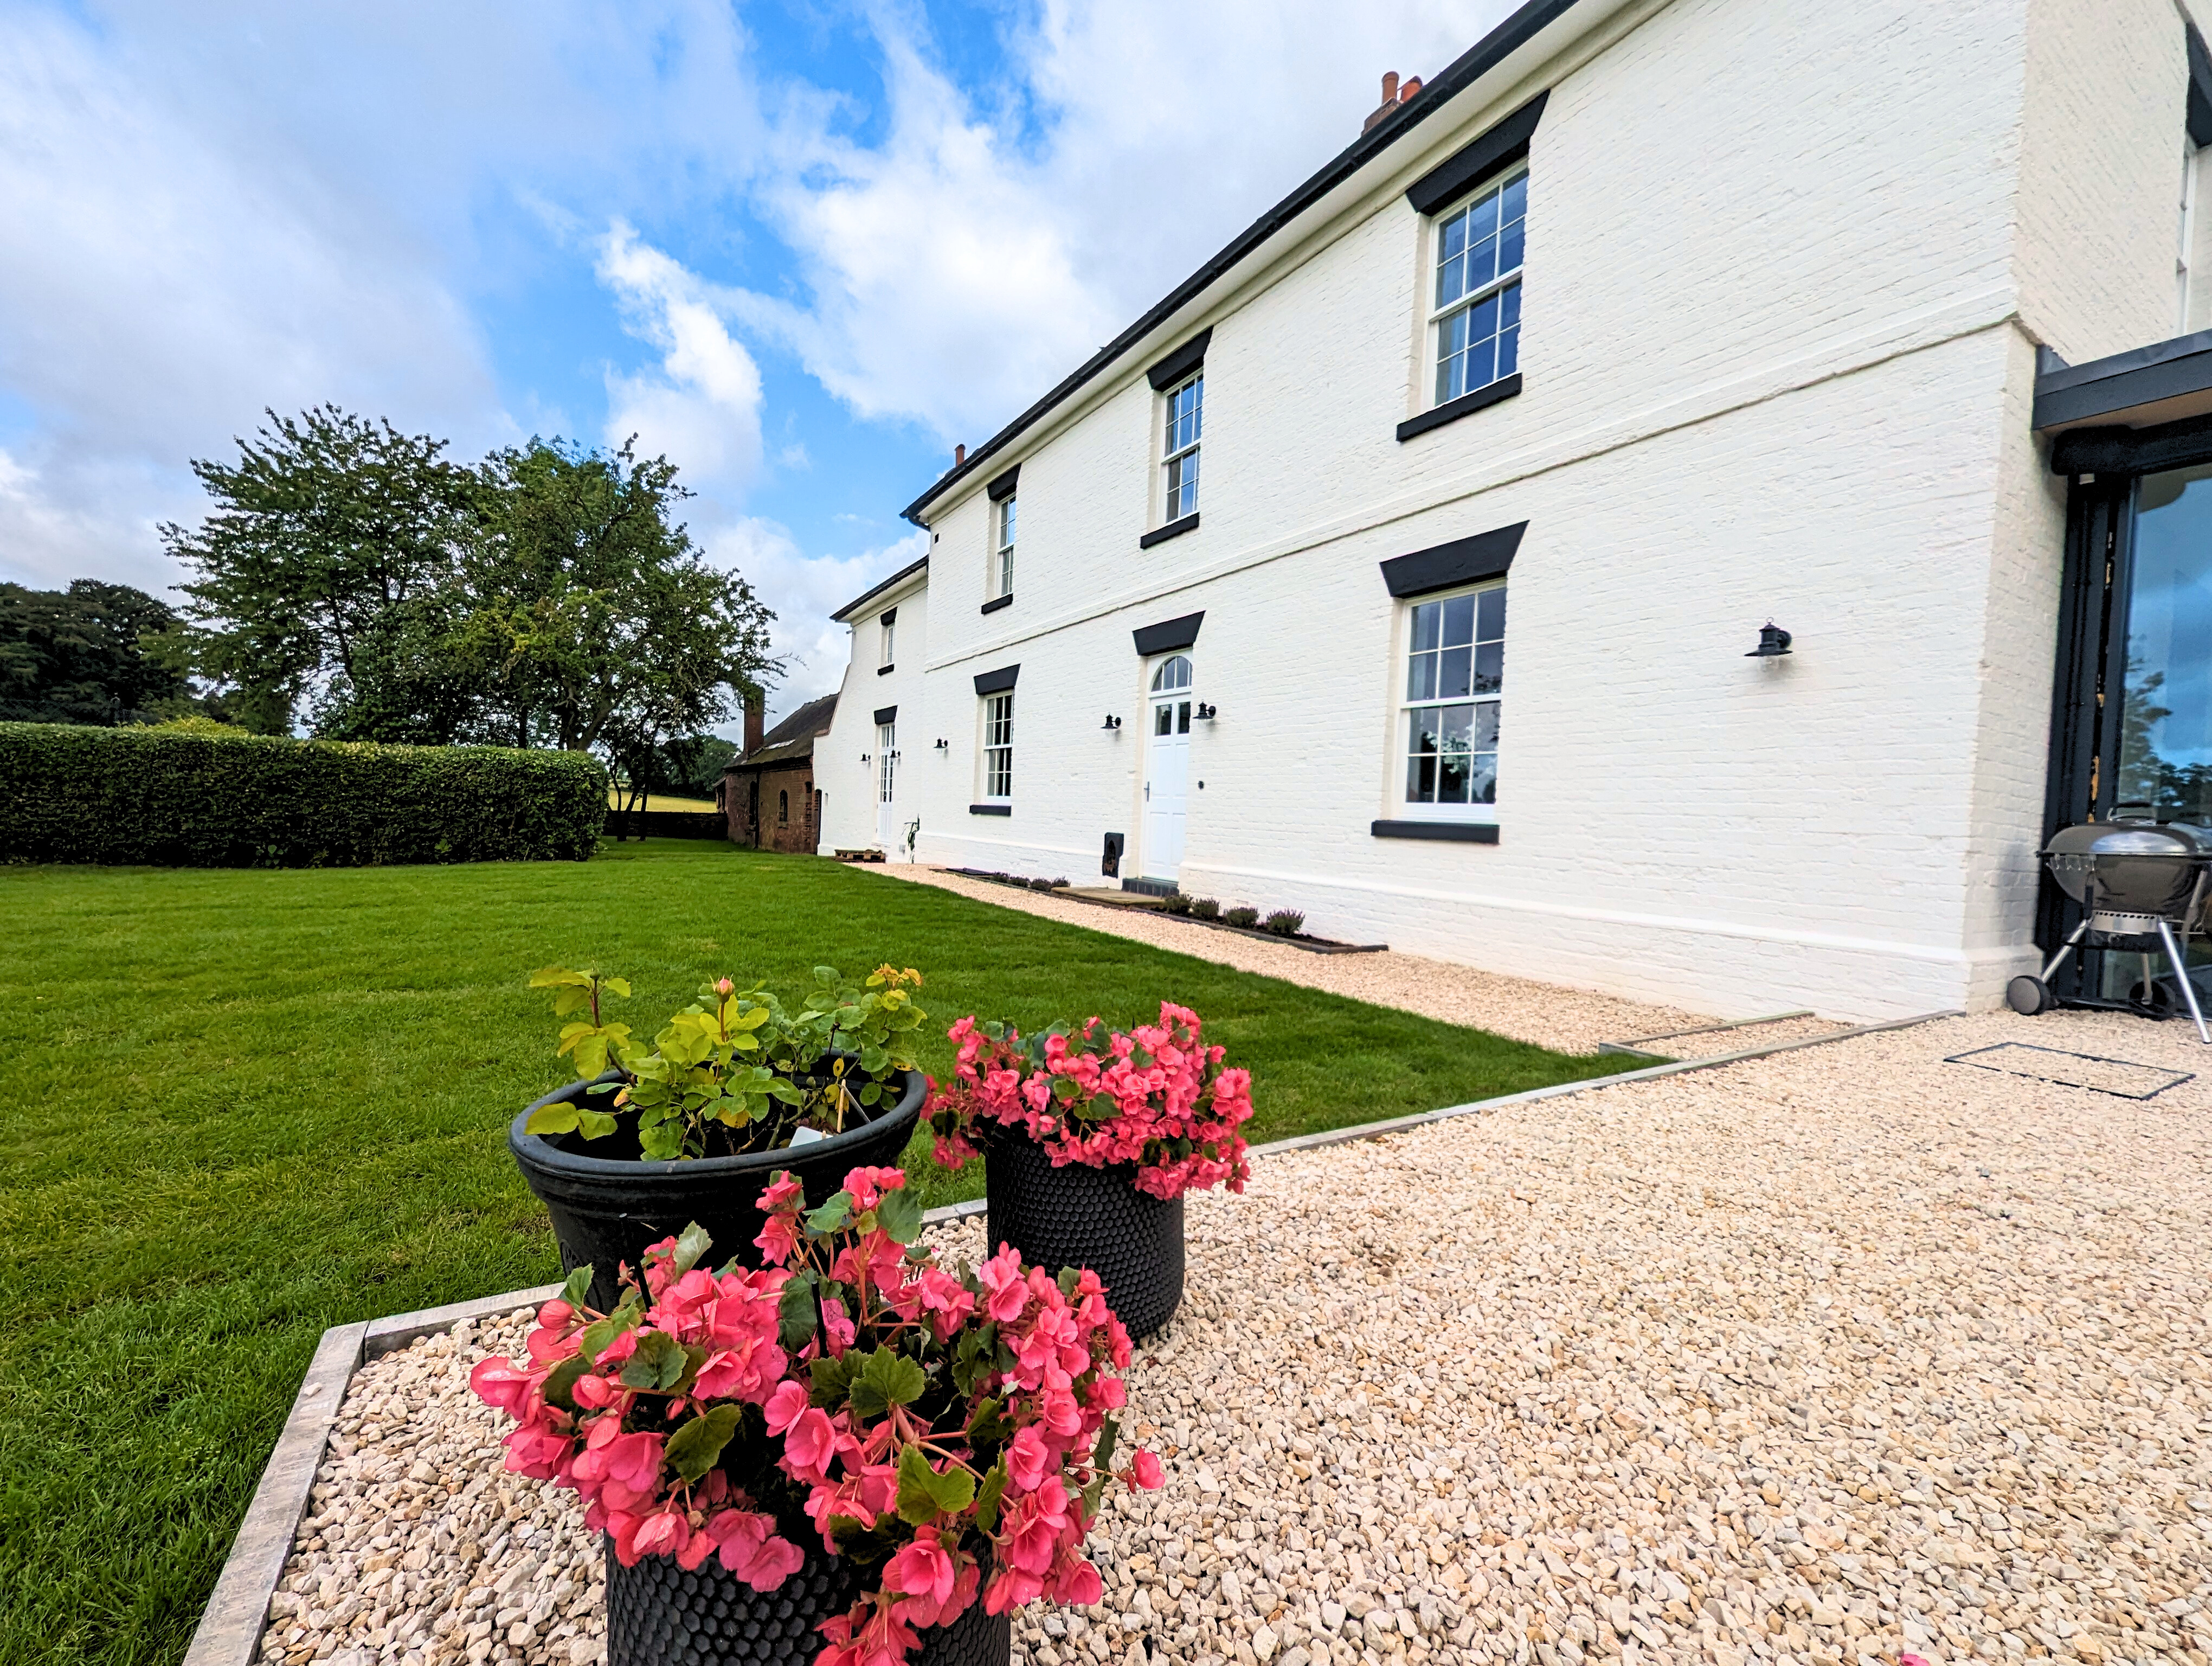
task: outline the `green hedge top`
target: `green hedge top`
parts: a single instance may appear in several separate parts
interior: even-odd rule
[[[0,722],[0,860],[191,866],[315,866],[520,860],[582,860],[592,854],[607,811],[605,769],[587,754],[482,747],[425,747],[128,729]]]

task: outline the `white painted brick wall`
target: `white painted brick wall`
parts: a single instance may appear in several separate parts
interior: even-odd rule
[[[1221,708],[1192,743],[1184,890],[1306,912],[1312,931],[1734,1014],[1802,1006],[1861,1018],[1990,1002],[2029,962],[2064,500],[2027,428],[2036,340],[2081,358],[2168,334],[2181,112],[2179,19],[2154,0],[1832,3],[1832,0],[1676,0],[1564,72],[1496,88],[1488,109],[1414,144],[1334,234],[1177,328],[1175,339],[1211,322],[1201,527],[1147,552],[1137,547],[1155,491],[1156,407],[1142,360],[1019,446],[1023,529],[1015,605],[987,617],[988,522],[981,476],[933,522],[929,635],[875,679],[869,624],[823,763],[830,844],[873,842],[867,708],[901,705],[901,818],[920,815],[921,860],[1089,879],[1105,831],[1124,832],[1139,873],[1145,676],[1130,629],[1203,607],[1196,695]],[[1398,618],[1376,565],[1391,556],[1527,519],[1511,583],[1498,847],[1373,839],[1368,828],[1395,806]],[[1534,146],[1522,397],[1401,446],[1391,430],[1414,405],[1420,226],[1400,194],[1407,180],[1548,81],[1554,89]],[[978,672],[1018,662],[1015,812],[978,818]],[[1797,653],[1777,663],[1744,658],[1769,616],[1796,634]]]

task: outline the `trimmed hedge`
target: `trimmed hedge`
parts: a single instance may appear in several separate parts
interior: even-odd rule
[[[583,860],[592,854],[607,811],[605,768],[587,754],[482,747],[428,747],[0,722],[0,860],[213,867],[331,866],[511,860]]]

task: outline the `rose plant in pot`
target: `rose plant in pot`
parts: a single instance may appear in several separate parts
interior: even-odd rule
[[[1112,1307],[1133,1336],[1150,1335],[1173,1315],[1184,1289],[1184,1195],[1221,1183],[1241,1194],[1249,1171],[1241,1127],[1253,1115],[1249,1072],[1224,1065],[1224,1049],[1205,1043],[1197,1013],[1163,1001],[1158,1023],[1116,1031],[1095,1016],[1074,1031],[1059,1026],[1025,1039],[1011,1025],[963,1018],[948,1032],[957,1049],[954,1078],[933,1090],[927,1110],[939,1164],[957,1167],[981,1152],[986,1160],[989,1242],[1008,1244],[1037,1265],[1087,1267],[1102,1277]]]
[[[764,1219],[755,1201],[774,1172],[788,1168],[809,1190],[826,1196],[851,1167],[895,1163],[915,1130],[928,1087],[911,1050],[925,1014],[913,998],[921,975],[885,964],[855,985],[827,966],[815,968],[815,987],[794,1006],[763,987],[741,988],[727,977],[708,983],[644,1046],[607,1006],[631,992],[623,979],[554,966],[532,974],[532,987],[550,988],[561,1027],[557,1052],[572,1059],[579,1078],[523,1110],[509,1127],[509,1147],[530,1186],[549,1209],[565,1268],[595,1267],[589,1298],[603,1310],[617,1304],[620,1268],[639,1266],[645,1248],[695,1222],[744,1260],[758,1264],[754,1242]]]
[[[1011,1610],[1041,1597],[1079,1604],[1101,1601],[1103,1584],[1083,1546],[1110,1476],[1138,1487],[1160,1484],[1158,1458],[1139,1450],[1115,1468],[1115,1423],[1130,1345],[1092,1274],[1065,1271],[1055,1280],[1005,1250],[973,1270],[950,1271],[919,1246],[921,1213],[899,1170],[860,1166],[817,1209],[787,1173],[761,1194],[763,1268],[707,1268],[708,1236],[696,1225],[650,1248],[611,1312],[589,1304],[586,1268],[539,1311],[522,1361],[485,1359],[471,1375],[477,1394],[514,1419],[506,1467],[577,1491],[607,1546],[609,1666],[737,1666],[737,1662],[813,1661],[817,1666],[985,1666],[1008,1659]]]

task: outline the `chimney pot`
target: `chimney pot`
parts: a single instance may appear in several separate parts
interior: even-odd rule
[[[1420,92],[1423,83],[1419,76],[1407,79],[1398,95],[1398,102],[1408,102]]]
[[[955,467],[964,465],[966,447],[963,443],[957,443],[955,448]]]
[[[1400,76],[1396,71],[1385,72],[1382,78],[1382,103],[1386,106],[1396,101],[1400,82]]]
[[[756,692],[746,698],[744,709],[744,755],[750,756],[762,746],[764,732],[764,695]]]

